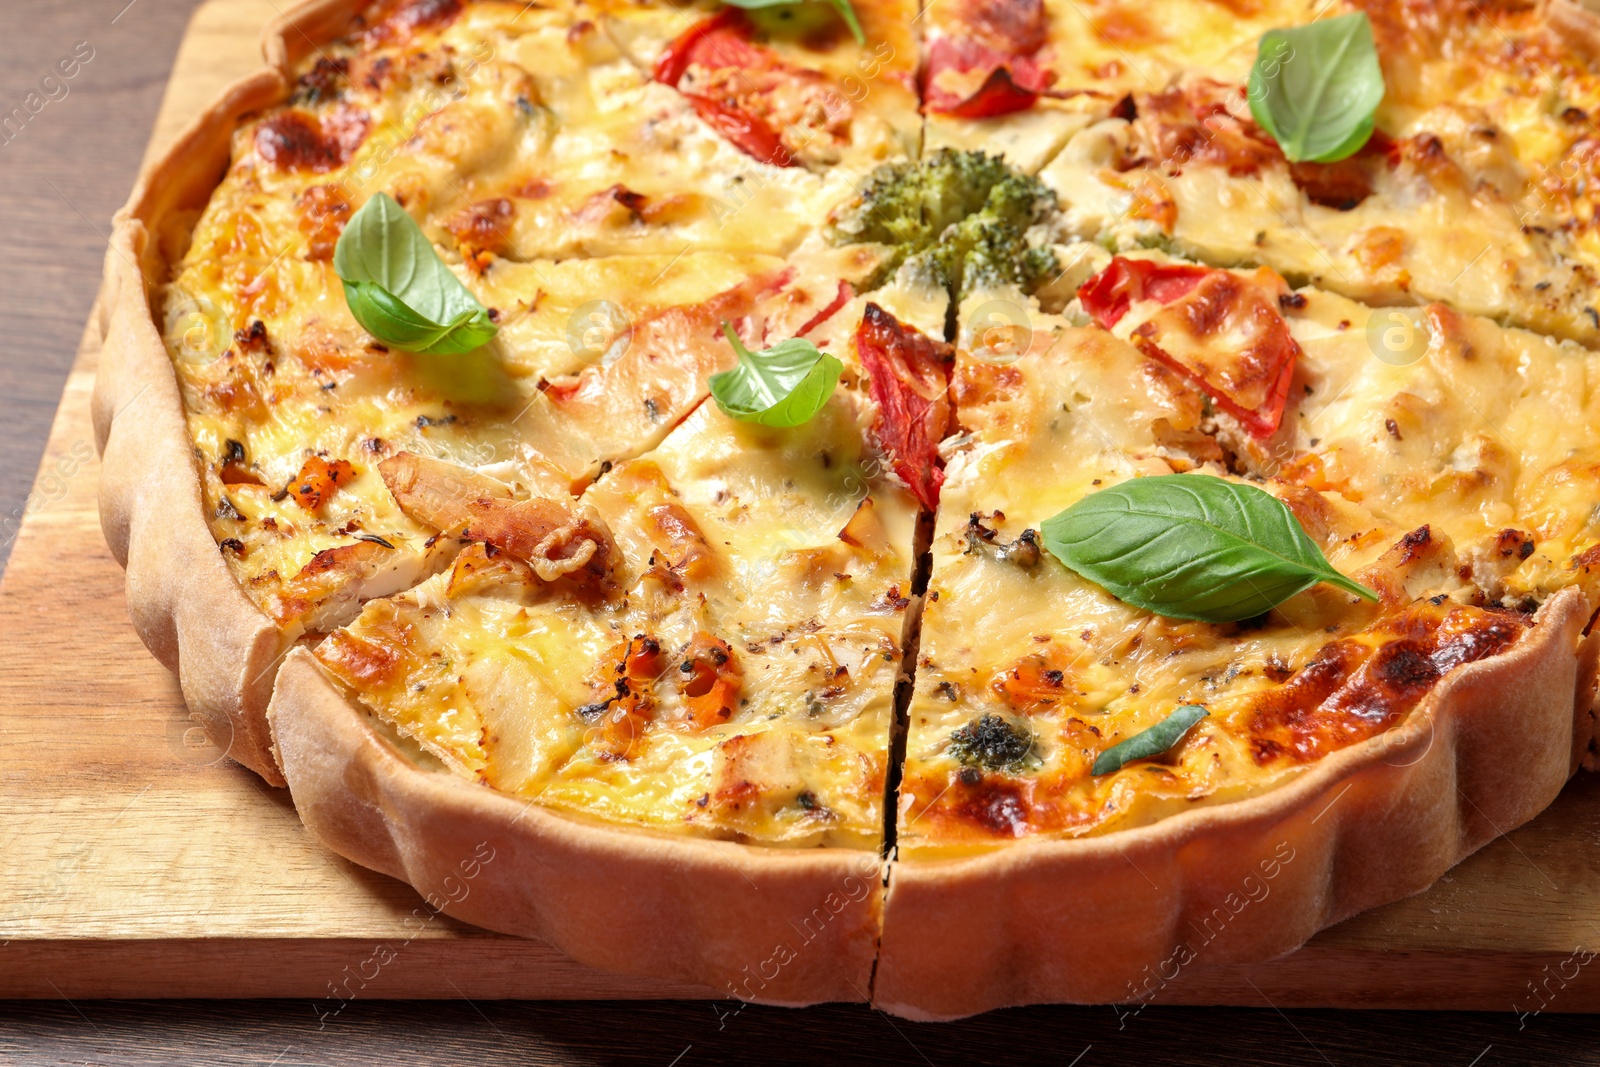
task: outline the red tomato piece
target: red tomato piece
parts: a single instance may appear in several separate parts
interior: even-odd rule
[[[1122,320],[1136,304],[1145,304],[1128,338],[1143,354],[1173,369],[1210,396],[1220,409],[1235,417],[1257,438],[1270,437],[1280,425],[1300,351],[1281,312],[1282,301],[1291,295],[1280,277],[1264,268],[1250,274],[1186,264],[1168,264],[1116,257],[1107,268],[1084,284],[1077,293],[1086,312],[1108,330]]]
[[[924,507],[935,510],[944,475],[937,447],[949,428],[951,412],[948,390],[953,353],[949,345],[932,339],[900,321],[873,302],[868,304],[855,338],[856,351],[870,379],[870,392],[878,407],[873,429],[880,443],[891,453],[893,470],[905,482]]]
[[[736,147],[759,162],[782,167],[795,166],[797,162],[771,126],[761,119],[737,107],[697,94],[684,93],[698,114],[721,135]]]
[[[1006,52],[972,40],[957,40],[942,36],[929,49],[924,84],[924,107],[925,111],[965,118],[993,117],[1027,109],[1054,81],[1054,72],[1044,68],[1031,55]]]
[[[741,10],[730,7],[692,26],[671,43],[658,59],[653,73],[656,81],[676,88],[693,65],[713,70],[730,69],[752,72],[781,69],[782,64],[774,54],[748,40],[753,28]],[[780,136],[766,120],[734,99],[713,97],[680,89],[700,117],[731,143],[758,162],[784,167],[799,165],[797,160],[783,143]]]
[[[1081,286],[1077,294],[1085,311],[1103,327],[1110,329],[1125,315],[1132,303],[1149,299],[1165,304],[1190,292],[1211,269],[1185,264],[1167,264],[1118,256],[1104,269]]]

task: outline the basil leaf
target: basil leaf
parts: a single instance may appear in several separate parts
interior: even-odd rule
[[[1130,762],[1161,754],[1174,747],[1195,724],[1208,715],[1207,709],[1197,705],[1182,705],[1161,722],[1128,738],[1100,754],[1091,767],[1091,775],[1098,776],[1114,772]]]
[[[820,411],[834,391],[844,366],[838,359],[819,350],[812,342],[796,337],[760,352],[751,353],[725,321],[722,328],[738,357],[738,367],[712,375],[709,381],[711,392],[719,408],[729,417],[776,427],[793,427],[803,424]]]
[[[1044,545],[1063,564],[1131,605],[1168,617],[1213,622],[1228,622],[1254,617],[1323,581],[1367,599],[1377,600],[1377,594],[1335,570],[1284,504],[1261,489],[1208,475],[1174,474],[1133,479],[1094,493],[1040,524]]]
[[[865,45],[867,39],[850,0],[824,0],[836,10],[858,44]],[[749,10],[805,4],[811,0],[725,0],[729,5]]]
[[[1364,145],[1374,130],[1374,113],[1386,91],[1368,16],[1361,11],[1290,28],[1269,30],[1259,41],[1257,58],[1249,76],[1247,92],[1251,111],[1257,123],[1276,141],[1289,161],[1333,162],[1351,156]]]
[[[369,199],[352,217],[337,242],[332,263],[343,284],[347,303],[357,322],[381,343],[404,351],[437,355],[463,354],[482,346],[498,332],[483,306],[442,261],[418,225],[392,197],[380,192]]]

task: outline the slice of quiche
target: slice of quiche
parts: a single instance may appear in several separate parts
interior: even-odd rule
[[[1270,270],[1230,271],[1152,258],[1116,258],[1079,290],[1084,327],[1040,315],[1024,353],[1005,358],[986,350],[960,352],[951,391],[962,435],[946,469],[922,628],[899,826],[901,856],[942,855],[1039,836],[1075,836],[1131,828],[1197,806],[1254,795],[1341,749],[1398,725],[1456,667],[1504,652],[1528,633],[1542,604],[1572,585],[1594,596],[1595,404],[1600,401],[1600,363],[1590,351],[1431,306],[1413,311],[1374,310],[1319,290],[1291,290]],[[1040,527],[1070,505],[1129,479],[1181,472],[1256,484],[1282,501],[1335,567],[1378,592],[1376,603],[1321,584],[1246,622],[1218,624],[1167,619],[1124,603],[1063,565],[1048,551]],[[1093,775],[1096,757],[1190,704],[1210,713],[1164,756]],[[1383,331],[1414,330],[1407,347],[1383,349]]]
[[[890,1011],[936,1018],[1036,999],[1149,1002],[1189,967],[1268,959],[1353,912],[1421,890],[1469,852],[1543,810],[1592,743],[1592,676],[1574,666],[1593,593],[1590,463],[1598,366],[1589,351],[1434,307],[1416,311],[1416,346],[1374,351],[1363,323],[1388,314],[1312,289],[1290,290],[1275,274],[1118,258],[1087,280],[1069,321],[1038,315],[1022,348],[961,349],[951,385],[956,418],[925,600],[874,998]],[[1193,495],[1201,482],[1255,493],[1321,552],[1341,584],[1317,583],[1253,617],[1226,623],[1183,620],[1185,599],[1211,596],[1225,561],[1197,528],[1173,526],[1149,544],[1170,566],[1130,592],[1170,606],[1160,615],[1120,599],[1062,562],[1050,532],[1063,510],[1159,477]],[[1131,549],[1109,509],[1082,551],[1111,565]],[[1288,367],[1287,394],[1271,386]]]
[[[870,408],[842,389],[807,423],[787,430],[734,421],[707,401],[654,450],[613,467],[575,503],[523,498],[459,468],[403,453],[381,468],[403,508],[467,544],[448,571],[398,596],[371,602],[357,620],[319,645],[315,656],[362,706],[428,757],[498,789],[607,822],[767,844],[879,848],[893,701],[910,598],[917,503],[889,474],[883,456],[867,444]]]

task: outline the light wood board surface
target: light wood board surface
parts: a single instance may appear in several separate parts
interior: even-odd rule
[[[0,996],[310,996],[320,1012],[336,1012],[349,997],[608,998],[711,996],[709,990],[595,973],[538,943],[488,934],[429,912],[410,887],[353,866],[320,849],[302,829],[287,796],[224,759],[189,719],[174,680],[144,650],[126,619],[121,573],[101,539],[96,508],[97,471],[88,408],[99,338],[91,322],[57,414],[28,514],[0,586]],[[1600,776],[1579,775],[1545,815],[1467,860],[1427,893],[1347,921],[1284,960],[1250,967],[1207,966],[1204,956],[1175,976],[1152,975],[1144,993],[1155,1003],[1454,1008],[1571,1011],[1600,1010],[1600,967],[1585,966],[1600,944]],[[151,145],[162,146],[229,81],[259,64],[256,35],[277,9],[272,0],[214,0],[199,10],[180,51]]]

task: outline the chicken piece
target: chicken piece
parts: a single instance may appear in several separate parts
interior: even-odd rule
[[[567,576],[582,584],[608,590],[614,586],[613,574],[619,555],[610,530],[596,512],[573,501],[559,501],[547,498],[514,499],[511,488],[493,479],[451,463],[402,452],[380,463],[379,471],[402,511],[417,521],[464,540],[481,542],[529,564],[540,579],[549,583]]]

